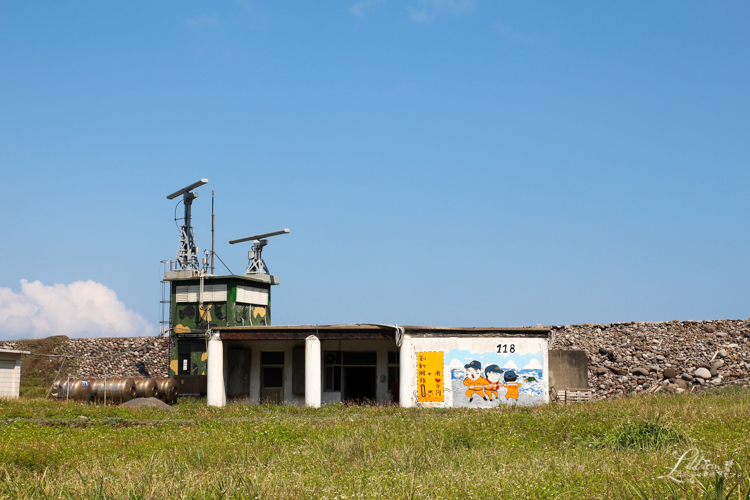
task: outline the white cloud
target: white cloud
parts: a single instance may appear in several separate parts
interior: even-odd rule
[[[512,360],[506,360],[502,368],[505,369],[509,369],[518,370],[518,368],[515,362],[511,359]]]
[[[454,358],[449,365],[450,368],[453,368],[464,369],[464,364],[460,361],[459,360]]]
[[[47,286],[38,281],[30,282],[21,279],[21,290],[18,294],[7,288],[0,287],[0,339],[38,338],[53,335],[65,335],[71,337],[108,337],[154,335],[157,329],[136,312],[126,309],[125,305],[117,299],[116,293],[107,287],[91,280],[74,282],[68,285],[58,284]]]
[[[535,358],[534,358],[523,368],[526,369],[541,369],[543,368],[540,362]]]
[[[429,23],[439,14],[443,13],[454,14],[460,14],[472,10],[474,6],[474,0],[419,0],[419,7],[406,6],[410,16],[414,21],[422,23]]]

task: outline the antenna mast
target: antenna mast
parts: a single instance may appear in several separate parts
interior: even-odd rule
[[[253,240],[253,250],[249,251],[248,254],[249,263],[245,274],[270,274],[268,269],[261,256],[263,248],[269,243],[265,238],[278,235],[287,234],[291,231],[288,229],[283,229],[283,230],[260,234],[228,241],[230,244],[234,244],[243,242]]]
[[[215,227],[214,203],[214,191],[212,188],[212,236],[211,259],[211,274],[214,275],[214,261]]]
[[[195,243],[194,231],[191,222],[191,209],[193,200],[199,195],[190,191],[207,183],[209,179],[202,179],[166,197],[171,200],[183,194],[184,215],[183,224],[180,229],[180,237],[175,261],[178,268],[182,270],[188,270],[199,271],[198,248]]]

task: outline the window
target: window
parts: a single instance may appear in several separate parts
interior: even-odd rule
[[[377,364],[377,352],[348,351],[325,351],[323,356],[325,373],[324,380],[324,390],[327,392],[337,392],[342,390],[342,368],[349,367],[375,367]]]
[[[261,365],[279,365],[284,366],[284,352],[261,352]]]
[[[204,285],[203,289],[203,302],[227,302],[227,284],[222,284],[220,285]],[[178,286],[176,293],[176,303],[196,303],[200,302],[200,285],[192,285],[190,286]]]
[[[377,356],[376,352],[343,352],[343,365],[352,366],[377,366]]]
[[[341,391],[341,352],[337,351],[324,351],[324,357],[325,371],[324,390],[328,392],[336,392]]]
[[[262,401],[267,403],[278,404],[282,403],[284,399],[284,352],[261,352],[261,377],[262,391],[261,393]]]
[[[388,386],[389,390],[393,390],[394,384],[398,385],[400,380],[399,357],[400,353],[396,351],[397,352],[388,352]]]
[[[268,289],[247,286],[245,285],[237,285],[237,290],[236,303],[244,303],[264,306],[268,305]]]

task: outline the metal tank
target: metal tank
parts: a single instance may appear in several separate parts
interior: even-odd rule
[[[135,381],[136,391],[136,397],[141,398],[158,397],[157,381],[153,378],[141,377],[136,377],[132,379]]]
[[[172,378],[155,378],[157,385],[158,394],[157,397],[167,403],[172,403],[176,402],[178,393],[178,387],[176,381]]]
[[[83,380],[87,380],[91,388],[92,396],[92,400],[98,403],[103,402],[104,398],[104,378],[87,378]]]
[[[130,400],[136,398],[136,388],[134,378],[118,377],[107,378],[107,397],[109,401],[122,403]]]
[[[55,380],[50,394],[57,399],[62,399],[89,402],[92,397],[92,392],[90,384],[87,380],[66,377]]]
[[[119,377],[108,377],[106,378],[96,378],[88,379],[90,385],[93,389],[93,397],[96,402],[105,402],[106,404],[121,403],[128,401],[136,397],[136,385],[133,378]]]

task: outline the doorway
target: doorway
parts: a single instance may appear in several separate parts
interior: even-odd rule
[[[250,378],[250,350],[246,349],[228,349],[228,359],[227,396],[228,400],[239,400],[237,401],[249,400]]]
[[[359,404],[371,402],[375,402],[376,367],[348,366],[343,367],[344,372],[343,397],[344,401],[354,402]]]
[[[284,352],[261,352],[261,402],[269,404],[281,404],[284,400]]]

